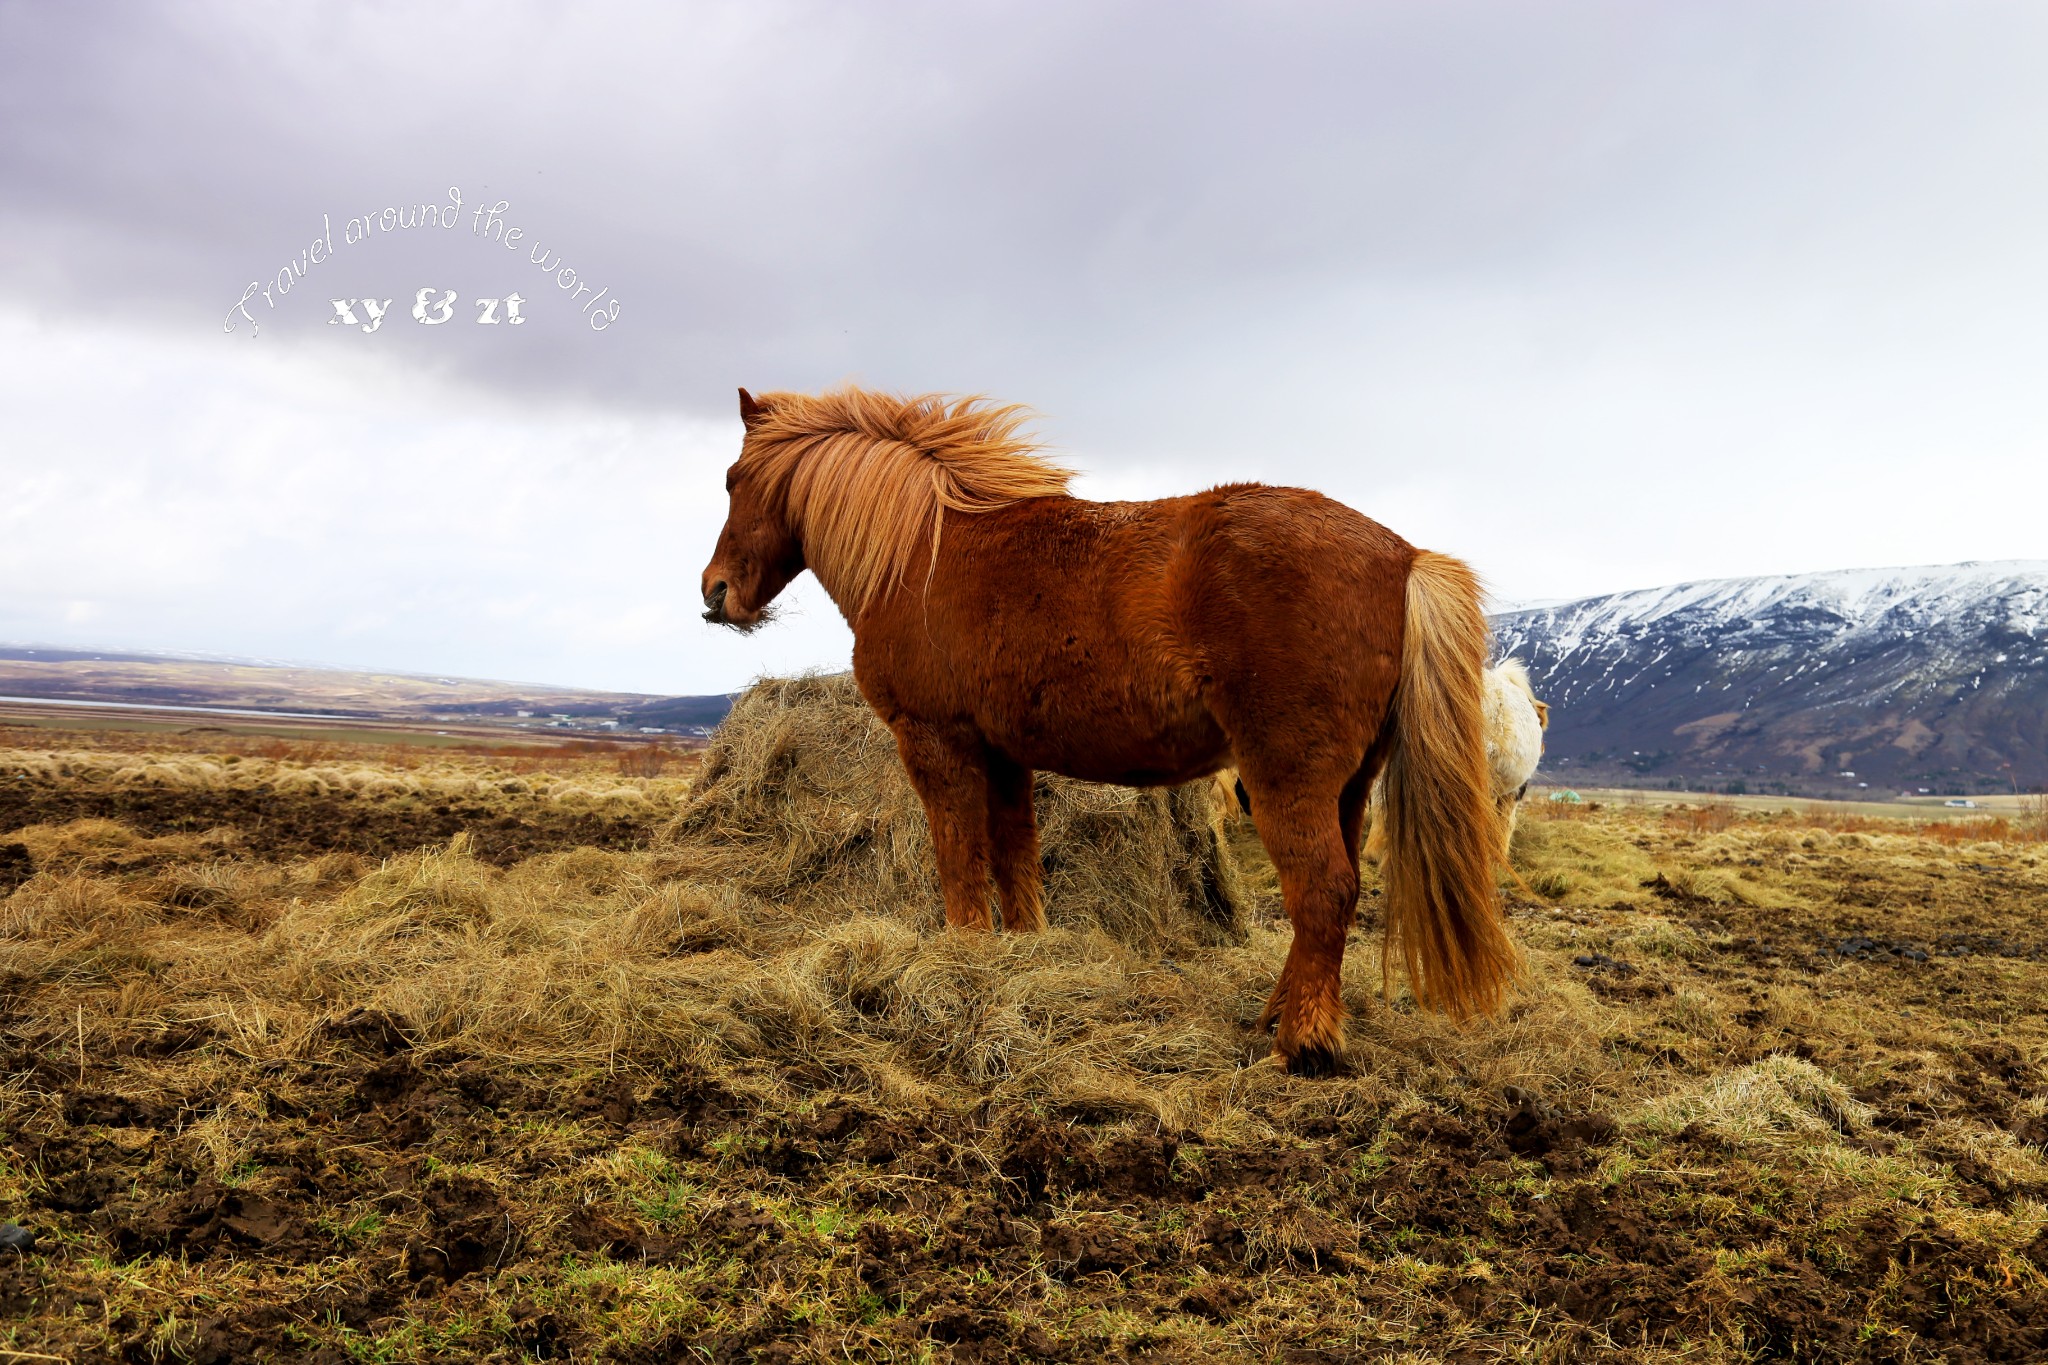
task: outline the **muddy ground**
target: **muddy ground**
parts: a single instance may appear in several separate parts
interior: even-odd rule
[[[281,800],[274,791],[75,787],[59,784],[0,781],[0,831],[86,819],[113,820],[149,837],[233,828],[241,850],[251,856],[281,861],[339,851],[380,859],[469,832],[479,856],[500,866],[549,852],[579,847],[626,849],[645,846],[653,822],[648,815],[620,816],[563,809],[546,801],[448,800],[418,803],[381,801],[345,791],[314,797],[299,795]],[[7,889],[7,855],[0,852],[0,889]]]
[[[1228,1053],[1200,1104],[1158,1099],[1199,1067],[1154,1041],[1099,1063],[1131,1073],[1126,1088],[974,1083],[940,1052],[839,1053],[816,1039],[861,1034],[901,983],[852,988],[825,1024],[801,1034],[764,1004],[704,1015],[732,1034],[661,1046],[628,1032],[584,1053],[317,986],[317,973],[235,976],[234,961],[295,954],[322,896],[345,924],[383,858],[469,830],[481,862],[512,869],[585,844],[615,850],[606,876],[661,875],[636,859],[653,826],[519,802],[379,817],[367,803],[230,792],[70,793],[21,785],[0,798],[0,1215],[34,1230],[33,1246],[0,1251],[0,1361],[802,1360],[1483,1361],[1506,1359],[2009,1361],[2048,1359],[2048,878],[2038,842],[1956,845],[1828,830],[1825,820],[1596,811],[1525,823],[1517,860],[1542,897],[1514,903],[1533,983],[1506,1019],[1460,1033],[1356,993],[1352,1074],[1319,1084],[1278,1076],[1247,1023],[1286,939],[1275,926],[1132,1027],[1196,1017]],[[133,831],[118,860],[50,827],[89,816]],[[1124,963],[1116,971],[1173,988],[1202,963]],[[240,837],[203,846],[148,840],[226,826]],[[178,944],[216,964],[201,995]],[[671,945],[697,971],[718,957]]]

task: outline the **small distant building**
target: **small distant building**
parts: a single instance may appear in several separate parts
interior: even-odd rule
[[[1974,800],[1959,798],[1947,799],[1944,803],[1945,807],[1957,808],[1974,809],[1978,806]]]

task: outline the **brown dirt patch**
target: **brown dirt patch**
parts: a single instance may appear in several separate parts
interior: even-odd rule
[[[240,846],[253,856],[279,861],[341,851],[378,859],[445,842],[467,831],[480,858],[503,867],[536,855],[581,847],[624,849],[644,847],[665,816],[625,817],[563,809],[545,802],[386,803],[345,793],[317,796],[241,790],[93,790],[17,782],[0,784],[0,831],[86,819],[115,820],[146,836],[201,832],[224,827],[238,831]],[[21,846],[0,844],[0,895],[25,878]]]

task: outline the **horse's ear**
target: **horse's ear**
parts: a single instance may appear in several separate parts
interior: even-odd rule
[[[740,414],[745,425],[751,427],[757,424],[767,413],[766,406],[758,402],[745,387],[740,387],[738,391]]]

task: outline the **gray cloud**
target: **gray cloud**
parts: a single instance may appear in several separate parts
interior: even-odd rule
[[[131,333],[143,348],[207,340],[191,382],[245,393],[239,352],[338,374],[371,355],[518,420],[727,420],[733,386],[815,387],[849,377],[894,388],[980,390],[1033,403],[1104,491],[1163,492],[1236,475],[1324,486],[1418,540],[1472,555],[1510,595],[1559,595],[1707,574],[2041,552],[2030,520],[1940,474],[1965,460],[1975,480],[2034,485],[2048,272],[2035,241],[2048,204],[2048,92],[2037,71],[2048,15],[2032,5],[913,5],[319,7],[12,5],[0,10],[0,305],[55,335]],[[443,198],[463,193],[461,223],[344,244],[251,329],[219,330],[242,289],[294,259],[323,223]],[[330,297],[409,297],[423,285],[530,299],[521,329],[389,322],[372,338],[327,324]],[[503,199],[507,220],[622,305],[618,326],[598,334],[528,258],[475,236],[469,210]],[[437,668],[522,666],[481,629]],[[402,665],[434,644],[371,632],[357,646]],[[715,441],[674,489],[717,492]],[[215,504],[255,519],[292,510],[245,490]],[[489,480],[490,456],[448,442],[449,459]],[[648,445],[625,461],[644,484],[663,456]],[[677,663],[619,664],[640,687]],[[349,403],[376,406],[383,380],[367,376]],[[251,548],[221,583],[265,561]]]

